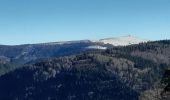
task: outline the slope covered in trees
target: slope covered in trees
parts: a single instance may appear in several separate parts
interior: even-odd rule
[[[146,93],[150,93],[154,94],[155,93],[154,89],[158,89],[158,84],[161,80],[165,69],[167,69],[170,64],[170,40],[163,40],[165,41],[160,41],[145,43],[137,45],[133,45],[125,47],[115,47],[111,49],[104,51],[96,50],[98,51],[87,51],[83,53],[75,55],[56,58],[51,58],[32,64],[26,65],[23,67],[11,72],[4,75],[0,77],[0,99],[7,100],[42,100],[44,97],[44,100],[56,100],[60,99],[65,100],[139,100],[137,99],[146,100],[148,98]],[[147,100],[155,100],[153,99],[149,99]],[[151,90],[151,92],[146,91]]]

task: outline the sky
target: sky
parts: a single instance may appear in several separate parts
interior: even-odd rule
[[[104,38],[131,35],[144,39],[155,40],[170,39],[170,0],[0,0],[0,44],[14,45],[19,44],[26,44],[62,41],[79,40],[90,39],[95,40]]]

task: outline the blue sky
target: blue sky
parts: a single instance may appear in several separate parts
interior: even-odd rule
[[[93,39],[97,39],[109,37],[114,37],[128,35],[133,35],[141,38],[154,40],[163,39],[170,39],[170,0],[0,0],[0,44],[16,44],[35,43],[46,42],[63,41],[70,40]]]

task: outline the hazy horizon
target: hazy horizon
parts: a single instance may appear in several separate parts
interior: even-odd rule
[[[53,42],[64,41],[79,40],[83,40],[88,39],[93,40],[112,37],[116,37],[130,35],[144,39],[153,40],[157,40],[170,39],[170,12],[169,14],[170,6],[170,0],[108,0],[49,0],[51,1],[43,0],[0,0],[0,44],[8,45],[29,44],[40,43]]]

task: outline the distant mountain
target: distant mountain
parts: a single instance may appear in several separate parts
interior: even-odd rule
[[[86,47],[93,45],[96,45],[96,43],[94,43],[90,41],[69,41],[67,42],[58,42],[48,43],[34,44],[18,45],[14,46],[2,45],[0,47],[0,57],[3,58],[9,59],[12,62],[22,63],[26,63],[37,59],[41,59],[50,57],[54,57],[65,56],[82,52],[82,51],[86,51],[87,49]],[[102,44],[97,44],[99,45],[104,45]]]
[[[132,36],[124,36],[126,37],[111,38],[103,39],[96,41],[89,40],[71,41],[57,42],[47,43],[35,44],[17,45],[12,46],[6,45],[0,45],[0,58],[4,58],[9,60],[12,62],[23,63],[23,64],[28,62],[33,61],[37,59],[42,59],[50,57],[54,57],[65,56],[80,53],[80,52],[89,50],[94,49],[99,49],[104,50],[108,48],[110,48],[114,46],[124,46],[129,45],[142,43],[147,41],[139,39]]]
[[[146,40],[134,37],[134,36],[129,35],[127,36],[120,37],[110,38],[102,39],[97,42],[101,42],[105,44],[112,44],[114,46],[125,46],[135,44],[144,43],[148,41],[149,40]]]

